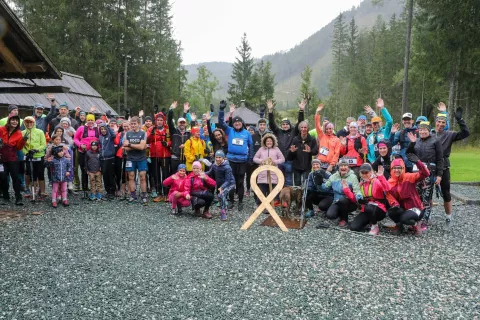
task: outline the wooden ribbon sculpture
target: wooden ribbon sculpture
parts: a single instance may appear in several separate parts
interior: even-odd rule
[[[282,231],[288,232],[288,230],[283,222],[276,212],[271,204],[276,196],[279,194],[283,187],[284,183],[284,178],[283,174],[280,169],[273,165],[272,159],[268,158],[263,165],[259,166],[252,174],[250,181],[253,190],[261,202],[255,211],[242,226],[240,230],[247,230],[263,211],[265,208],[269,212],[271,216],[275,221]],[[278,181],[277,185],[274,189],[270,191],[269,195],[265,197],[260,189],[257,184],[257,177],[260,172],[267,171],[265,170],[271,171],[277,175]],[[266,172],[268,173],[267,177],[270,178],[270,172]],[[269,179],[268,181],[271,187],[271,180]]]

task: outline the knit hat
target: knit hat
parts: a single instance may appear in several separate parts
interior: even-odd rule
[[[92,114],[88,114],[86,118],[87,121],[95,121],[95,116]]]
[[[80,111],[79,113],[80,117],[81,115],[86,116],[86,112],[84,111]]]
[[[145,119],[146,122],[148,120],[152,121],[152,117],[150,116],[146,116]]]
[[[349,126],[349,127],[353,127],[358,128],[358,126],[357,122],[354,121],[350,123]]]
[[[441,120],[446,121],[447,119],[447,115],[443,113],[438,113],[436,117],[436,121],[439,120]]]
[[[256,131],[256,128],[254,126],[250,126],[249,125],[248,130],[251,130]]]
[[[12,112],[13,110],[18,109],[18,106],[11,104],[13,105],[9,105],[8,108],[8,113]]]
[[[71,123],[71,120],[67,117],[62,117],[60,121],[60,123],[65,122],[67,122],[69,125],[70,127]]]
[[[418,124],[418,128],[421,129],[425,129],[430,130],[430,122],[426,121],[422,121]]]
[[[361,165],[359,169],[359,172],[366,171],[371,172],[373,169],[371,165],[372,164],[366,163],[365,163]]]
[[[243,124],[243,119],[241,117],[237,116],[236,115],[233,119],[233,123],[238,122],[242,122]]]
[[[198,161],[194,161],[192,165],[192,168],[195,168],[196,167],[201,169],[202,167],[201,163]]]
[[[99,142],[95,140],[93,141],[91,141],[90,146],[98,146],[99,144]]]
[[[51,151],[52,155],[56,157],[58,156],[58,152],[59,154],[62,150],[63,152],[63,146],[55,146],[57,147],[53,147]]]
[[[388,147],[386,143],[383,141],[382,141],[378,143],[377,146],[379,148],[383,146],[386,147]]]
[[[186,170],[186,165],[184,164],[179,164],[177,170],[177,171],[182,170],[180,169]]]
[[[97,125],[99,126],[105,122],[101,119],[97,119],[96,122]]]
[[[319,164],[320,165],[321,165],[321,161],[320,160],[315,158],[315,159],[312,160],[312,165],[315,163]]]
[[[349,166],[349,164],[347,160],[343,158],[341,158],[338,162],[338,166],[346,165]]]
[[[357,120],[359,121],[362,120],[366,120],[366,116],[364,115],[360,115]]]
[[[282,123],[288,123],[286,124],[291,125],[291,123],[289,119],[287,118],[283,118],[282,121]]]
[[[64,102],[59,105],[59,109],[66,108],[64,109],[68,109],[68,103],[66,102]]]
[[[225,158],[225,155],[223,151],[221,150],[217,150],[215,153],[215,157],[220,157]]]

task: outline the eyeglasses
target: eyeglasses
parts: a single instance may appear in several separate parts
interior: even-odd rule
[[[370,173],[370,171],[360,171],[360,174],[366,174]]]
[[[395,170],[403,170],[403,167],[399,166],[396,166],[392,168]]]

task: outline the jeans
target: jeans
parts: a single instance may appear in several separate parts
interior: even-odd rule
[[[278,166],[284,175],[285,179],[285,183],[284,186],[292,186],[293,184],[292,165],[293,162],[291,161],[286,161]]]

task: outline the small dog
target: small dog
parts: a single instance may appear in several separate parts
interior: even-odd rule
[[[303,192],[302,188],[298,187],[287,186],[282,189],[280,193],[280,200],[282,207],[282,215],[291,219],[293,219],[293,216],[291,216],[291,205],[294,201],[296,205],[296,211],[299,216],[302,206],[302,198]]]

